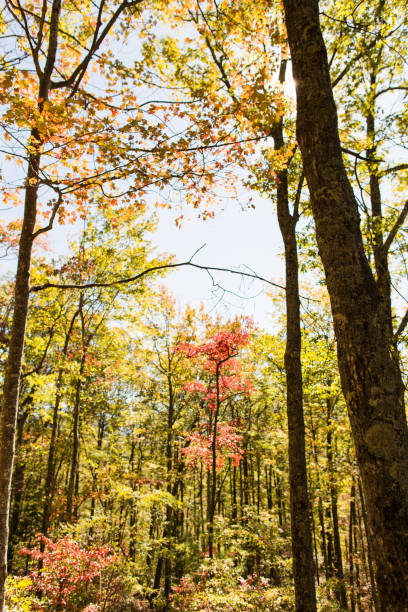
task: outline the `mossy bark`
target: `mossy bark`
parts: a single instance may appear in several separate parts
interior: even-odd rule
[[[369,535],[376,567],[376,574],[381,610],[388,612],[401,612],[408,608],[408,432],[403,400],[403,387],[399,370],[390,352],[387,322],[384,318],[381,296],[364,252],[357,203],[343,163],[337,123],[337,113],[332,92],[326,51],[319,23],[318,0],[283,0],[297,96],[297,136],[302,155],[305,174],[308,183],[319,251],[323,264],[330,298],[337,344],[339,368],[344,395],[347,403],[366,503]]]

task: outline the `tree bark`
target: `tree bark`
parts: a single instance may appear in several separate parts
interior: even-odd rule
[[[41,154],[41,136],[36,126],[32,128],[30,138],[30,146],[31,152],[28,158],[23,222],[20,238],[14,294],[14,307],[9,348],[4,378],[0,426],[0,612],[4,611],[4,596],[7,571],[8,529],[11,485],[15,448],[15,437],[21,369],[29,301],[30,270],[34,228],[36,220]],[[39,86],[38,105],[41,114],[44,103],[48,98],[49,89],[57,51],[58,27],[62,0],[54,0],[51,11],[48,50],[44,70]]]
[[[376,566],[376,575],[381,609],[387,612],[400,612],[407,608],[408,594],[408,432],[403,400],[403,387],[399,370],[390,354],[387,327],[383,314],[380,294],[364,252],[356,200],[343,164],[337,122],[337,114],[331,87],[326,51],[319,23],[318,0],[284,0],[288,38],[290,45],[298,108],[297,135],[309,189],[318,245],[325,272],[333,316],[342,386],[348,408],[366,503],[369,537]]]
[[[298,277],[298,261],[296,235],[297,211],[290,214],[288,190],[288,170],[286,168],[278,173],[277,182],[277,210],[279,224],[285,248],[286,288],[286,312],[287,316],[286,345],[284,358],[286,378],[286,398],[288,425],[290,501],[291,507],[291,531],[296,608],[296,612],[313,612],[316,608],[316,601],[311,521],[311,508],[308,494],[305,447],[305,432],[303,408],[303,388],[302,384],[300,308]],[[281,119],[273,133],[275,149],[279,151],[284,145],[282,120]],[[286,59],[281,62],[280,79],[282,83],[285,77]]]
[[[377,285],[381,301],[382,314],[386,327],[386,331],[390,345],[392,344],[393,333],[392,314],[391,291],[391,278],[388,263],[388,253],[384,245],[383,227],[382,200],[379,177],[377,173],[375,160],[376,156],[375,131],[375,123],[374,110],[370,110],[366,116],[367,138],[370,144],[366,151],[366,156],[369,161],[368,166],[370,187],[372,244],[376,274]],[[375,77],[371,74],[371,85],[375,88]]]
[[[27,177],[27,183],[23,224],[20,239],[14,298],[15,300],[11,335],[3,388],[0,428],[0,611],[4,610],[4,591],[7,569],[7,555],[9,526],[8,528],[12,473],[15,453],[15,437],[19,392],[19,387],[29,299],[29,287],[30,269],[33,235],[36,217],[38,186],[38,176],[40,161],[39,144],[39,136],[37,130],[32,130],[32,138],[37,152],[30,155]]]

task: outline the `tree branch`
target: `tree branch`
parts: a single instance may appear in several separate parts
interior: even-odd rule
[[[400,170],[407,170],[408,168],[408,163],[402,163],[400,164],[383,170],[378,173],[378,177],[380,178],[387,175]]]
[[[342,147],[341,146],[341,151],[346,154],[350,155],[356,158],[366,162],[376,162],[380,163],[384,160],[378,159],[373,158],[371,159],[367,159],[369,158],[363,156],[356,152],[346,148]]]
[[[384,243],[383,248],[385,253],[387,253],[398,231],[404,223],[405,220],[408,214],[408,199],[403,208],[393,226],[387,238]]]
[[[122,12],[126,9],[139,4],[143,2],[143,0],[136,0],[130,1],[126,0],[121,3],[111,16],[98,38],[98,32],[96,29],[93,41],[88,52],[80,63],[68,78],[58,82],[53,82],[50,89],[54,89],[73,86],[73,91],[71,92],[71,96],[76,92],[91,60],[97,51]],[[100,22],[96,25],[100,28]]]
[[[402,319],[401,320],[397,330],[396,331],[393,336],[393,343],[396,344],[404,331],[408,323],[408,309],[407,309]]]
[[[303,170],[302,170],[297,187],[297,189],[295,197],[292,217],[292,221],[296,224],[299,219],[299,209],[301,194],[303,187],[305,177],[304,172]]]
[[[107,288],[119,285],[128,284],[139,280],[149,274],[162,270],[179,268],[184,267],[190,267],[208,272],[211,271],[226,272],[232,274],[243,276],[259,280],[282,290],[287,290],[284,286],[268,280],[256,274],[227,268],[200,265],[192,262],[192,257],[189,261],[169,264],[163,264],[150,267],[131,277],[111,281],[80,284],[63,284],[48,282],[42,285],[38,285],[31,287],[30,292],[36,292],[51,288],[56,288],[64,290],[79,289],[103,288]]]
[[[32,240],[35,240],[37,236],[41,234],[49,231],[53,228],[53,224],[54,220],[62,202],[63,195],[60,191],[57,201],[54,204],[51,214],[49,222],[47,226],[41,228],[34,232],[32,236]]]

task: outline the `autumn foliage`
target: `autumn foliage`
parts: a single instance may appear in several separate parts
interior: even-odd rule
[[[48,603],[39,605],[39,609],[76,611],[84,609],[88,612],[92,612],[101,609],[95,604],[82,609],[81,602],[84,593],[95,580],[101,576],[101,572],[114,562],[114,555],[111,547],[107,546],[92,548],[82,548],[71,536],[67,536],[55,542],[43,536],[38,536],[38,547],[32,549],[22,548],[19,553],[27,556],[41,564],[41,569],[33,570],[30,575],[32,582],[31,591],[40,595]]]
[[[241,349],[248,345],[253,324],[248,320],[242,325],[235,320],[230,327],[214,333],[208,341],[198,344],[182,342],[177,347],[178,351],[182,351],[190,359],[199,360],[200,373],[202,380],[195,380],[184,384],[184,390],[196,395],[206,403],[208,420],[202,424],[201,431],[195,431],[187,436],[187,444],[182,452],[191,462],[201,462],[210,470],[215,455],[216,469],[220,469],[224,466],[225,458],[232,458],[234,465],[238,465],[243,453],[240,443],[243,436],[237,432],[237,423],[231,422],[217,421],[222,403],[240,394],[249,396],[253,388],[252,382],[241,373],[241,362],[237,358]],[[203,382],[206,377],[208,382]]]

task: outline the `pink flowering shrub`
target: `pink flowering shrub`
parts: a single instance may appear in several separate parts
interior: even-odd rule
[[[30,556],[34,560],[41,564],[41,569],[33,570],[30,575],[31,583],[30,590],[41,597],[40,609],[52,611],[65,610],[72,612],[83,611],[85,606],[89,601],[95,593],[96,589],[92,589],[94,582],[101,576],[101,572],[107,568],[113,563],[115,558],[110,547],[104,546],[93,548],[83,548],[68,535],[63,538],[54,542],[43,536],[39,536],[39,547],[31,549],[26,548],[20,549],[21,554]],[[85,610],[89,612],[97,612],[100,608],[96,603],[89,603]]]

